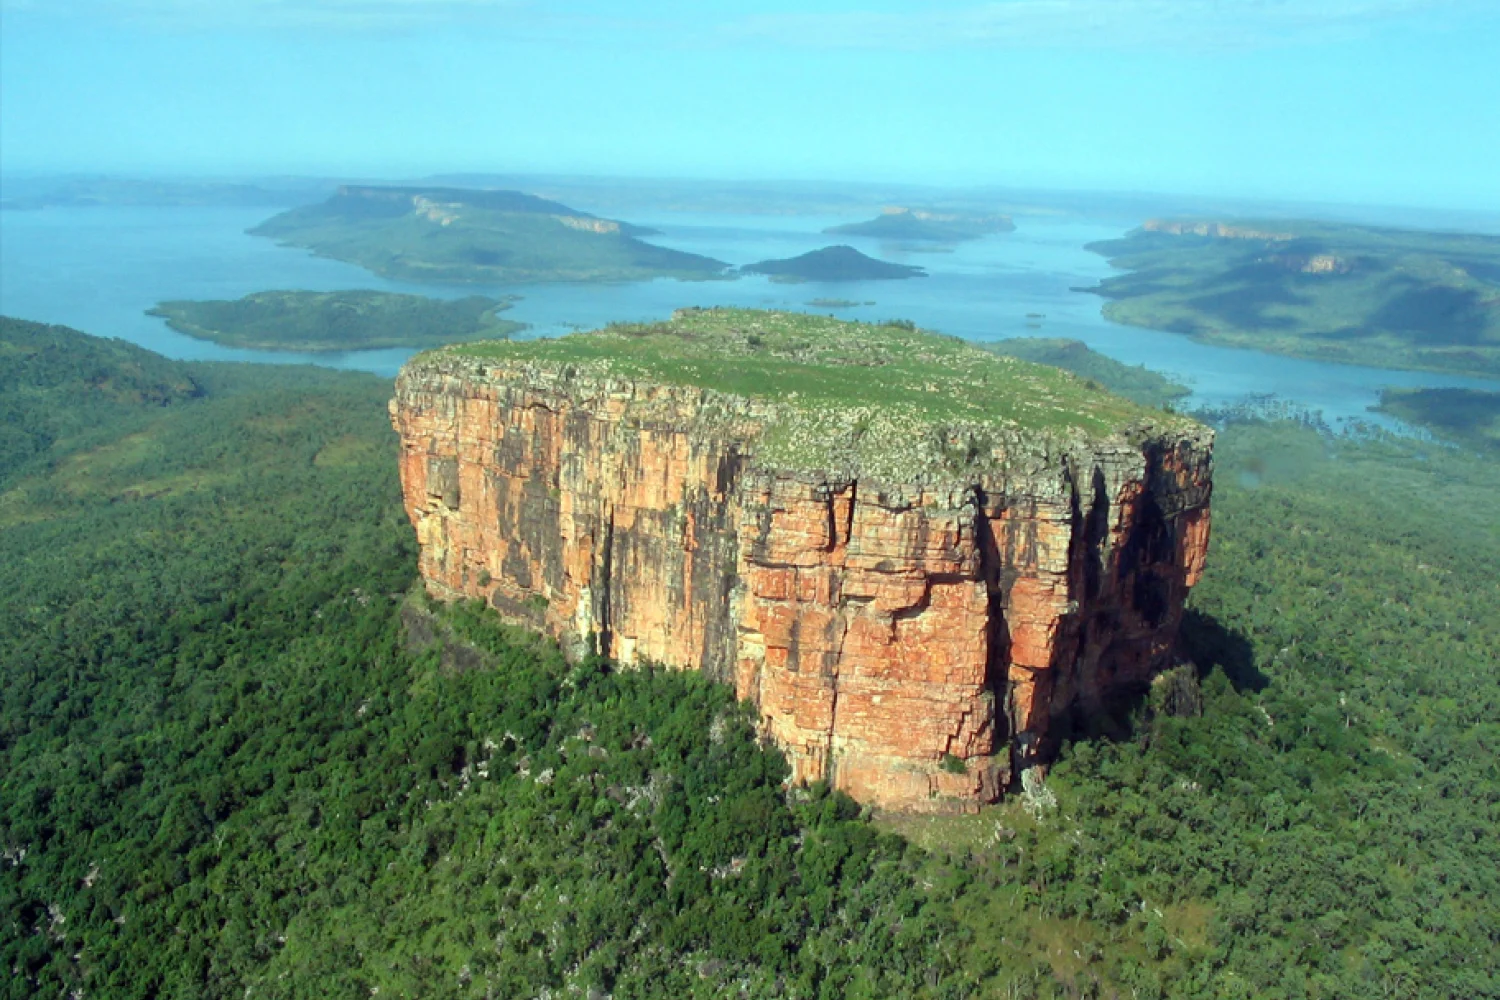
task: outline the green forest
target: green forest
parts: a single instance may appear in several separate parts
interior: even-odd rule
[[[148,313],[165,318],[169,327],[190,336],[237,348],[318,352],[395,347],[429,348],[467,340],[502,339],[526,328],[526,324],[500,318],[498,314],[510,308],[514,300],[471,296],[451,300],[370,290],[331,291],[263,291],[235,300],[178,300],[161,302]]]
[[[63,328],[0,321],[0,408],[8,433],[0,453],[0,964],[0,995],[144,998],[508,997],[669,998],[1500,998],[1500,656],[1500,466],[1491,453],[1373,433],[1335,437],[1305,421],[1222,420],[1209,573],[1194,594],[1184,641],[1200,676],[1202,714],[1179,717],[1148,703],[1108,734],[1077,734],[1047,781],[1055,806],[1010,801],[973,816],[930,819],[873,816],[825,788],[783,789],[784,765],[727,690],[694,675],[565,662],[550,642],[505,627],[480,606],[433,607],[415,588],[415,542],[401,506],[385,379],[309,368],[183,363]]]

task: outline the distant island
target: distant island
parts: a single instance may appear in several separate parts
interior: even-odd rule
[[[927,276],[923,268],[892,263],[872,258],[849,246],[839,245],[816,250],[792,258],[767,260],[745,266],[740,269],[742,273],[769,275],[774,282],[838,282],[872,280],[893,280]]]
[[[38,210],[46,208],[121,207],[286,207],[325,196],[332,183],[308,179],[265,179],[254,183],[229,181],[159,180],[101,176],[29,177],[5,178],[5,198],[0,198],[0,210]]]
[[[514,300],[471,296],[454,300],[368,290],[324,292],[303,291],[264,291],[237,300],[165,301],[147,312],[165,318],[172,330],[226,346],[251,349],[323,352],[398,347],[430,348],[470,340],[506,338],[527,325],[499,318],[497,314],[509,308]]]
[[[1303,221],[1225,223],[1205,220],[1154,220],[1121,238],[1088,245],[1128,273],[1108,278],[1091,290],[1107,299],[1104,316],[1118,322],[1187,334],[1202,341],[1338,362],[1500,377],[1500,237],[1416,231]]]
[[[821,297],[808,300],[807,305],[817,308],[850,308],[862,305],[875,305],[874,301],[861,301],[832,297]]]
[[[952,242],[976,239],[988,234],[1014,231],[1015,226],[1011,217],[1006,215],[931,211],[898,206],[885,209],[872,220],[829,227],[823,231],[828,234],[869,236],[887,239]]]
[[[1165,409],[1192,393],[1189,388],[1143,366],[1130,366],[1093,350],[1081,341],[1062,338],[1014,338],[980,345],[991,352],[1064,369],[1093,382],[1113,393],[1143,405]]]
[[[1406,389],[1387,388],[1382,391],[1380,402],[1374,409],[1393,416],[1411,425],[1424,428],[1439,438],[1483,452],[1500,455],[1500,392],[1444,387]]]
[[[656,246],[639,239],[651,230],[581,212],[559,203],[515,191],[425,187],[348,186],[318,204],[291,209],[253,228],[250,233],[358,265],[389,278],[418,282],[449,283],[609,282],[657,278],[706,279],[721,276],[728,265],[711,258]]]

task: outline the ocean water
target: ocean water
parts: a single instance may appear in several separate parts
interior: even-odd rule
[[[144,311],[164,299],[235,298],[259,290],[372,288],[453,297],[475,293],[522,296],[507,316],[533,325],[525,336],[551,336],[612,322],[664,318],[679,307],[721,305],[812,310],[865,320],[910,319],[925,327],[980,342],[1020,336],[1071,337],[1127,364],[1142,364],[1177,378],[1194,390],[1186,405],[1219,407],[1272,398],[1320,412],[1332,424],[1359,419],[1392,425],[1369,410],[1383,386],[1451,386],[1500,389],[1494,380],[1320,363],[1247,350],[1206,346],[1179,335],[1112,324],[1101,317],[1099,297],[1075,289],[1094,285],[1112,271],[1104,259],[1082,248],[1091,241],[1119,236],[1128,222],[1040,216],[1017,218],[1017,230],[932,253],[864,238],[824,236],[821,228],[851,219],[833,217],[672,213],[627,215],[660,231],[651,241],[741,265],[846,241],[871,255],[927,268],[929,277],[904,281],[785,285],[760,277],[698,282],[666,280],[615,284],[434,287],[387,281],[359,268],[245,234],[269,214],[263,209],[100,207],[0,213],[0,313],[124,339],[174,358],[317,364],[393,375],[412,351],[399,349],[314,355],[229,349],[178,334]],[[819,297],[860,302],[852,308],[820,309],[808,304]]]

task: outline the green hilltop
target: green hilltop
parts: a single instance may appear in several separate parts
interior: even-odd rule
[[[364,267],[387,278],[428,283],[496,283],[625,281],[655,278],[703,279],[721,276],[727,265],[707,257],[656,246],[639,239],[651,230],[581,212],[562,204],[519,192],[435,187],[344,186],[323,203],[291,209],[264,222],[249,232]]]
[[[1128,273],[1108,278],[1093,290],[1108,300],[1103,314],[1117,322],[1183,333],[1203,341],[1336,362],[1500,376],[1500,237],[1415,231],[1304,221],[1223,223],[1183,220],[1150,222],[1122,238],[1089,245]]]
[[[694,386],[762,404],[769,417],[758,451],[763,458],[793,468],[860,471],[880,478],[943,477],[987,460],[976,456],[1006,456],[1026,447],[1020,439],[1042,437],[1058,443],[1111,436],[1129,427],[1194,428],[1192,421],[1139,406],[1063,370],[996,354],[959,339],[921,330],[905,320],[873,325],[808,314],[720,308],[680,310],[670,322],[618,325],[558,339],[455,345],[436,354],[526,364],[579,377],[619,377]]]

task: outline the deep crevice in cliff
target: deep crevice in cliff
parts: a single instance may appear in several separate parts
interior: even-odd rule
[[[1082,529],[1079,535],[1082,540],[1083,596],[1090,600],[1097,598],[1101,591],[1104,562],[1103,546],[1108,533],[1111,502],[1106,485],[1103,470],[1095,466],[1092,477],[1092,501],[1088,513],[1082,520]],[[1075,512],[1077,509],[1077,497],[1083,492],[1079,489],[1075,494]]]
[[[598,583],[600,594],[597,600],[598,614],[596,624],[599,652],[603,655],[614,656],[612,629],[612,600],[615,526],[614,511],[612,505],[608,510],[604,526],[604,533]]]
[[[985,586],[987,605],[986,640],[987,646],[984,687],[993,699],[994,746],[999,747],[1010,742],[1010,710],[1008,695],[1008,680],[1010,657],[1010,636],[1005,613],[1004,568],[998,541],[994,533],[990,512],[990,501],[984,490],[976,486],[973,491],[975,545],[977,550],[979,575]]]
[[[1159,626],[1165,619],[1170,609],[1167,583],[1154,569],[1172,556],[1175,549],[1174,535],[1154,494],[1147,492],[1138,500],[1138,516],[1121,549],[1118,565],[1120,580],[1130,580],[1130,603],[1151,627]]]

